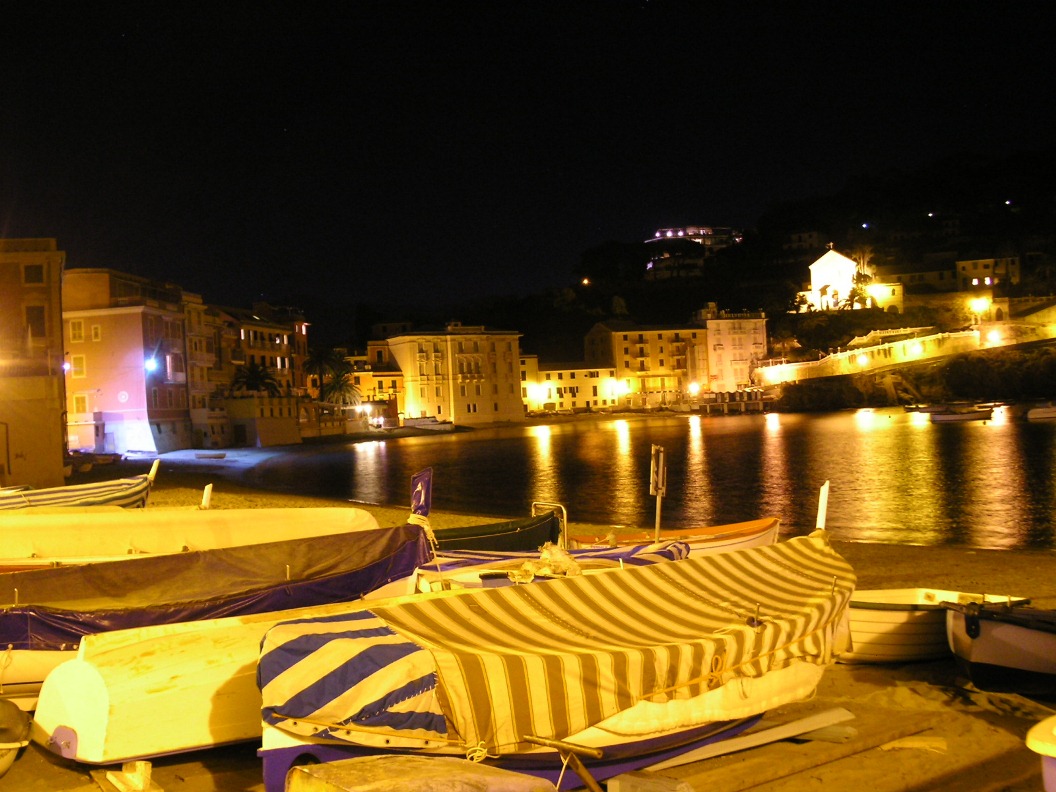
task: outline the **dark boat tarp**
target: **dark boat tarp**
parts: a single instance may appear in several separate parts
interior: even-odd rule
[[[82,635],[125,628],[281,610],[330,602],[352,601],[389,582],[409,576],[432,556],[422,527],[411,525],[218,549],[132,558],[126,560],[4,573],[0,577],[0,626],[0,644],[15,649],[57,649],[76,645]]]

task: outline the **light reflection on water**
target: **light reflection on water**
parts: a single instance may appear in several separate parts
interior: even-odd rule
[[[657,503],[648,493],[651,445],[664,446],[668,490],[662,504],[663,526],[727,523],[773,515],[781,518],[786,532],[806,533],[815,526],[820,486],[830,480],[827,526],[838,539],[919,544],[961,544],[987,548],[1054,547],[1053,516],[1056,512],[1056,423],[1026,423],[997,413],[993,421],[931,424],[926,414],[882,409],[817,415],[787,414],[728,416],[601,417],[546,425],[501,427],[433,436],[329,446],[306,446],[268,459],[251,474],[257,483],[270,488],[394,505],[408,504],[410,476],[426,467],[433,467],[435,510],[503,516],[526,516],[533,501],[561,502],[574,522],[652,527]]]

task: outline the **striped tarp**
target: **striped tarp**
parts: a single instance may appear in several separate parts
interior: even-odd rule
[[[483,748],[493,755],[526,750],[525,735],[563,740],[647,701],[692,712],[691,704],[712,690],[744,687],[747,678],[781,677],[777,670],[804,663],[820,668],[832,661],[834,629],[843,619],[855,582],[853,570],[830,546],[823,532],[774,545],[523,586],[473,589],[457,597],[417,599],[342,617],[279,624],[265,635],[258,670],[265,722],[296,734],[378,746],[380,736],[393,745],[424,739],[444,741],[465,751]],[[782,703],[779,689],[762,709]]]
[[[89,506],[104,505],[126,507],[141,507],[146,505],[152,484],[152,478],[148,473],[131,477],[99,482],[38,489],[27,489],[10,492],[0,492],[0,510],[45,506]]]

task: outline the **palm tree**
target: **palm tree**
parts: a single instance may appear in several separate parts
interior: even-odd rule
[[[326,381],[328,377],[333,377],[336,372],[347,364],[342,354],[337,349],[315,347],[310,349],[304,363],[304,369],[307,374],[316,376],[319,384],[317,395],[317,401],[325,401],[324,397],[326,388]]]
[[[246,365],[238,367],[233,376],[231,385],[234,392],[246,392],[265,393],[270,396],[278,396],[281,392],[280,386],[270,369],[256,362],[251,362]]]
[[[361,393],[353,378],[353,371],[351,366],[343,362],[341,366],[334,370],[324,389],[325,402],[332,404],[354,406],[361,403]]]

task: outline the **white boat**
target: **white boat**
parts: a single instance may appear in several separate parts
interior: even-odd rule
[[[948,605],[947,610],[947,638],[960,668],[976,687],[985,691],[1014,693],[1025,695],[1051,696],[1056,694],[1056,611],[1012,603],[972,603],[965,605]]]
[[[337,606],[327,604],[298,610],[144,627],[85,636],[75,652],[67,652],[60,666],[53,661],[38,698],[35,723],[55,725],[47,733],[71,723],[66,711],[72,699],[81,700],[85,690],[105,703],[105,734],[79,739],[77,753],[68,755],[78,761],[100,764],[210,747],[227,742],[260,738],[260,694],[255,685],[255,667],[261,641],[267,629],[281,621],[348,612],[348,603]],[[432,597],[437,591],[451,592],[486,585],[479,576],[501,571],[507,585],[506,571],[512,566],[521,567],[532,557],[540,562],[549,555],[547,549],[564,556],[566,552],[551,546],[540,553],[456,551],[418,566],[415,585],[403,585],[398,592],[392,587],[366,594],[365,601],[395,594]],[[589,573],[687,557],[689,548],[681,543],[628,549],[572,551],[566,554]],[[142,701],[149,698],[152,710],[180,728],[144,731],[130,726],[141,718]]]
[[[433,756],[481,756],[485,762],[554,780],[562,771],[564,757],[575,753],[595,781],[653,763],[665,752],[684,750],[696,740],[721,738],[730,728],[767,710],[811,696],[839,646],[855,578],[850,566],[831,548],[823,531],[772,545],[524,586],[467,589],[457,598],[384,603],[340,617],[291,621],[271,628],[263,641],[259,668],[265,726],[261,751],[267,792],[282,790],[289,768],[300,762],[333,760],[359,754],[402,752]]]
[[[702,527],[669,528],[660,530],[615,528],[603,535],[579,533],[570,535],[568,542],[569,548],[597,548],[638,545],[653,542],[684,542],[690,545],[690,556],[696,556],[775,544],[779,536],[780,518],[767,517],[749,521],[721,525]]]
[[[162,555],[143,555],[125,560],[0,573],[0,695],[24,709],[33,709],[42,683],[59,664],[73,657],[85,636],[128,628],[213,619],[229,615],[259,613],[357,599],[378,589],[401,594],[412,590],[415,570],[432,556],[420,526],[379,527],[369,529]]]
[[[962,422],[980,420],[990,420],[993,415],[993,407],[952,407],[945,410],[931,412],[929,418],[932,423],[957,422]]]
[[[379,528],[376,518],[365,510],[349,507],[230,509],[197,509],[161,508],[129,509],[95,506],[23,509],[0,514],[0,572],[5,571],[119,560],[148,555],[157,555],[197,551]]]
[[[1026,413],[1026,417],[1028,421],[1045,421],[1056,420],[1056,405],[1051,405],[1040,406],[1029,408]]]
[[[451,602],[496,591],[519,591],[538,588],[559,593],[578,581],[606,578],[614,582],[599,588],[611,591],[636,591],[642,567],[628,567],[610,572],[501,588],[446,589],[385,600],[320,606],[288,612],[249,615],[85,636],[74,658],[56,668],[44,681],[33,723],[33,740],[68,759],[91,764],[110,764],[261,738],[261,694],[255,681],[262,637],[277,624],[344,620],[385,608],[421,602]],[[797,670],[767,678],[776,682],[783,676],[790,688],[778,684],[778,696],[791,695],[792,675],[804,696],[808,694],[823,668],[817,664],[831,647],[829,625],[840,618],[841,605],[850,595],[849,567],[826,546],[803,539],[791,545],[748,551],[784,561],[776,579],[789,574],[796,592],[818,585],[819,592],[794,605],[771,603],[766,584],[762,603],[752,594],[748,603],[725,592],[730,575],[744,574],[742,564],[709,578],[708,587],[723,589],[721,604],[711,615],[728,627],[729,607],[743,609],[746,620],[759,619],[767,625],[758,639],[764,644],[772,638],[770,618],[777,618],[777,610],[805,608],[827,626],[804,640],[805,662],[788,661]],[[693,566],[705,560],[688,559],[653,566],[682,570],[677,577],[697,581],[700,575]],[[658,613],[685,610],[667,597]],[[792,619],[799,630],[805,627],[802,614]],[[593,600],[581,601],[593,614],[597,608]],[[719,636],[716,646],[731,639]],[[750,568],[755,556],[744,557]],[[815,562],[821,571],[807,569]]]
[[[980,595],[963,592],[923,588],[856,590],[850,604],[851,650],[840,655],[840,663],[896,663],[924,661],[951,657],[951,653],[946,634],[946,603],[962,603],[988,601],[1007,601],[1007,597]]]
[[[45,488],[20,488],[12,492],[0,492],[0,510],[15,510],[33,507],[66,507],[108,505],[136,508],[145,506],[159,466],[159,460],[155,460],[149,473],[135,476],[92,483]]]

